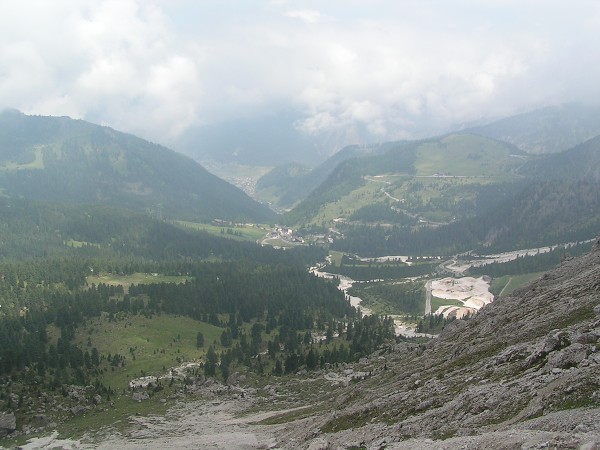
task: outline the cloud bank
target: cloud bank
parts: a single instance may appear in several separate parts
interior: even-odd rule
[[[16,108],[31,114],[67,115],[113,126],[168,145],[188,128],[271,112],[283,106],[296,110],[301,117],[294,126],[309,136],[361,128],[375,141],[414,137],[457,124],[507,115],[545,105],[573,101],[600,102],[600,52],[600,3],[593,0],[533,0],[526,2],[507,0],[398,1],[390,0],[272,1],[112,0],[29,0],[3,3],[0,24],[0,106]]]

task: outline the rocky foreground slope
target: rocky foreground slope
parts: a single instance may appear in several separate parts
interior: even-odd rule
[[[498,299],[470,320],[453,322],[440,337],[425,344],[399,343],[386,354],[355,365],[354,370],[368,371],[371,375],[346,387],[321,412],[289,424],[279,435],[279,445],[284,448],[332,449],[337,448],[435,449],[442,448],[600,448],[600,239],[590,254],[581,258],[566,260],[561,266],[510,297]]]

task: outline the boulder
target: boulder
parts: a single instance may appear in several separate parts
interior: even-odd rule
[[[0,438],[4,437],[16,430],[16,418],[14,413],[0,413]]]
[[[143,391],[144,392],[135,392],[132,394],[132,398],[134,401],[141,402],[141,401],[149,399],[149,396],[147,392]]]
[[[70,410],[71,414],[76,416],[77,415],[81,415],[87,412],[89,409],[88,407],[81,405],[77,405],[70,408]]]
[[[574,342],[581,344],[595,344],[598,340],[599,335],[594,332],[583,332],[585,333],[581,333],[574,336],[573,341]]]
[[[246,379],[246,375],[242,374],[238,372],[235,372],[228,377],[226,384],[231,385],[236,385],[240,383],[243,383]]]
[[[308,450],[327,450],[331,448],[329,443],[326,439],[322,438],[318,438],[311,441],[308,447]]]
[[[541,342],[540,342],[536,348],[525,361],[524,367],[528,368],[542,362],[550,353],[561,349],[568,346],[570,342],[568,334],[563,331],[554,330]]]
[[[582,344],[576,343],[559,351],[551,353],[548,358],[548,366],[553,369],[556,368],[565,369],[577,366],[587,357],[589,353],[587,348]]]

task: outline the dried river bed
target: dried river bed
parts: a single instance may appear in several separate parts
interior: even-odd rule
[[[446,318],[452,316],[460,318],[467,314],[472,314],[487,304],[493,301],[493,296],[489,291],[489,281],[482,277],[477,278],[469,277],[434,279],[426,283],[427,297],[425,314],[435,313],[444,315]],[[358,297],[349,295],[347,292],[356,281],[348,277],[321,271],[317,267],[310,271],[317,276],[331,279],[336,277],[340,280],[338,288],[344,293],[352,306],[359,308],[364,315],[371,315],[372,311],[362,305],[362,299]],[[410,337],[434,337],[430,334],[417,333],[415,324],[402,322],[402,316],[391,315],[395,322],[395,334]],[[433,313],[430,306],[430,297],[432,293],[437,298],[463,302],[463,306],[442,306]],[[372,282],[382,280],[372,280]]]

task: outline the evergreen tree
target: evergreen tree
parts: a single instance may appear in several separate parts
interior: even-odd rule
[[[283,373],[283,369],[281,361],[278,359],[277,359],[275,365],[274,370],[273,372],[275,376],[281,376]]]
[[[204,371],[206,376],[212,377],[216,375],[217,359],[217,355],[213,347],[214,346],[210,346],[207,352],[206,357],[206,361],[204,367]]]
[[[204,336],[202,332],[198,332],[197,335],[196,340],[196,344],[197,348],[202,348],[204,345]]]

